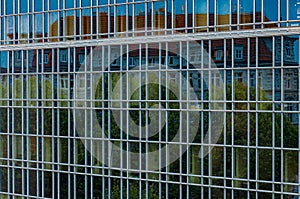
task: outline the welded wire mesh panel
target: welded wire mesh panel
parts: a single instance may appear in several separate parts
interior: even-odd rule
[[[2,44],[52,42],[72,40],[82,40],[123,37],[133,37],[152,35],[166,35],[173,34],[177,32],[186,33],[201,33],[218,31],[219,32],[234,30],[270,29],[299,26],[299,0],[293,0],[207,0],[203,1],[189,0],[160,0],[156,1],[130,0],[72,0],[68,1],[58,0],[3,0],[1,3],[1,24],[0,39]]]
[[[300,157],[299,96],[299,4],[297,0],[254,0],[209,0],[205,1],[181,0],[146,1],[138,0],[86,0],[82,1],[42,0],[1,0],[0,6],[0,198],[233,198],[299,198]]]

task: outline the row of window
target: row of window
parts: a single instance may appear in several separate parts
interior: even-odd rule
[[[242,39],[234,39],[234,46],[230,40],[226,40],[226,44],[223,48],[224,40],[217,40],[210,42],[204,42],[200,44],[204,49],[195,48],[194,44],[183,43],[181,50],[178,42],[172,42],[168,43],[168,54],[165,48],[154,50],[160,46],[154,43],[147,51],[143,45],[137,51],[137,46],[132,45],[128,45],[129,54],[125,53],[127,48],[126,45],[116,46],[112,46],[110,52],[110,57],[108,57],[109,49],[106,47],[103,48],[105,52],[103,57],[102,50],[98,47],[90,47],[88,48],[82,47],[66,49],[67,48],[22,51],[4,51],[0,52],[0,64],[2,71],[8,69],[12,70],[12,67],[21,69],[22,65],[24,70],[28,64],[28,70],[33,69],[33,72],[36,71],[37,63],[40,71],[42,68],[41,64],[43,63],[48,72],[53,66],[55,71],[59,65],[60,71],[67,71],[68,68],[77,70],[83,64],[93,65],[92,69],[98,70],[104,67],[111,67],[111,70],[128,69],[141,66],[144,70],[146,64],[150,67],[159,67],[159,64],[171,67],[193,68],[193,66],[197,68],[206,67],[210,62],[210,57],[214,62],[211,63],[216,67],[220,68],[243,67],[271,67],[273,63],[277,66],[291,66],[296,67],[299,63],[299,55],[298,51],[299,39],[298,35],[280,38],[281,37],[264,37],[257,39],[254,38],[250,40]],[[281,51],[277,48],[283,48],[283,57]],[[183,57],[178,56],[181,51]],[[94,60],[90,62],[91,55]],[[277,50],[272,50],[274,45]],[[254,46],[252,42],[257,42]],[[208,52],[212,53],[209,56]],[[226,63],[224,62],[226,57]]]
[[[74,10],[56,11],[36,13],[25,13],[21,15],[0,15],[0,29],[2,44],[14,42],[14,43],[43,42],[52,42],[73,39],[95,39],[111,37],[138,36],[150,34],[168,34],[171,32],[165,30],[174,30],[187,33],[213,31],[222,31],[242,29],[265,28],[269,28],[289,26],[299,26],[299,21],[298,10],[300,5],[295,0],[285,2],[282,0],[278,3],[273,1],[263,7],[264,11],[260,8],[243,11],[243,3],[253,3],[253,0],[241,0],[240,11],[235,13],[231,11],[237,8],[229,8],[226,0],[218,0],[215,5],[214,0],[204,1],[200,3],[197,1],[190,1],[187,5],[185,0],[176,0],[172,1],[156,1],[144,3],[139,2],[132,4],[114,5],[97,8],[87,8]],[[281,16],[273,13],[278,10],[280,11]],[[256,6],[261,5],[257,1]],[[234,1],[231,6],[235,6]],[[216,6],[217,13],[214,12]],[[270,0],[265,0],[264,3]],[[280,5],[280,9],[277,6]]]
[[[243,47],[235,47],[234,50],[234,59],[238,60],[242,60],[243,58]],[[218,61],[223,59],[224,57],[224,50],[216,50],[215,53],[215,60],[219,60]],[[228,56],[228,52],[226,52],[227,54]]]
[[[243,53],[244,49],[242,46],[238,46],[234,48],[234,59],[238,60],[242,60],[244,59],[244,55]],[[179,65],[179,57],[172,56],[168,56],[168,65],[171,66],[175,66]],[[294,55],[294,50],[293,46],[289,45],[286,45],[284,49],[285,51],[285,55],[289,57],[293,57]],[[214,59],[217,61],[223,60],[224,56],[224,50],[216,50],[215,53]],[[67,62],[68,60],[68,52],[66,51],[61,51],[60,56],[60,62]],[[190,57],[190,63],[200,63],[200,55],[196,55],[192,54]],[[129,64],[128,62],[129,67],[132,67],[137,66],[139,61],[132,57],[129,57]],[[159,58],[157,57],[150,57],[148,60],[148,64],[159,64]],[[118,66],[120,65],[120,61],[116,56],[111,64],[111,66]],[[83,65],[85,57],[84,54],[79,54],[79,63]],[[48,65],[48,54],[44,54],[44,63]],[[161,64],[165,64],[166,57],[162,56],[161,59]],[[141,63],[142,65],[146,64],[146,62],[145,57],[142,57]],[[126,63],[127,58],[123,58],[123,63]],[[228,52],[226,52],[226,56],[228,56]],[[40,58],[40,62],[41,64],[41,60]],[[185,65],[185,63],[182,64]],[[71,59],[72,61],[72,56]]]

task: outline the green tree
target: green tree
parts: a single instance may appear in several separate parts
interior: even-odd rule
[[[57,106],[59,104],[52,99],[67,99],[66,93],[62,90],[58,91],[53,85],[51,80],[44,77],[33,75],[21,76],[8,76],[2,77],[0,84],[0,90],[1,106],[0,110],[1,122],[1,132],[5,132],[12,133],[9,144],[14,148],[14,152],[13,156],[16,160],[14,165],[18,166],[22,165],[21,159],[24,158],[24,151],[28,150],[29,150],[29,160],[40,160],[44,157],[43,161],[48,162],[52,162],[53,151],[57,151],[57,149],[52,149],[52,138],[33,136],[36,135],[66,135],[67,130],[67,110],[62,108],[67,106],[67,101],[62,101],[59,105],[61,110],[53,109],[52,105]],[[29,191],[32,195],[36,194],[37,186],[36,188],[37,181],[43,179],[37,179],[36,171],[30,171],[30,182],[31,186]],[[22,181],[21,169],[16,169],[15,172],[16,193],[21,193]],[[2,157],[7,157],[8,140],[8,136],[2,134],[1,137],[2,153]],[[51,184],[52,178],[52,172],[44,172],[44,184]],[[52,193],[51,186],[45,186],[45,196],[50,197]],[[67,150],[67,145],[58,145],[56,140],[54,145],[60,147],[64,154]],[[50,169],[52,168],[51,163],[45,163],[43,168]],[[31,162],[28,166],[35,168],[37,167],[37,163]],[[6,171],[5,168],[2,172],[2,179],[6,179]],[[7,183],[3,182],[2,185],[2,190],[6,190]],[[59,125],[57,121],[58,114],[61,119]],[[57,132],[57,126],[60,126],[60,132]],[[24,150],[25,145],[30,147]],[[23,139],[23,135],[27,136]]]
[[[275,150],[259,148],[256,151],[254,147],[281,147],[282,142],[284,147],[293,148],[298,148],[298,131],[292,124],[286,115],[278,113],[272,113],[274,104],[267,98],[265,92],[260,89],[249,88],[249,96],[248,93],[248,86],[242,83],[234,82],[234,91],[231,84],[226,87],[226,100],[230,102],[231,100],[240,101],[235,103],[227,103],[226,106],[230,112],[226,114],[226,132],[223,131],[218,142],[221,145],[225,144],[229,146],[233,145],[236,147],[215,147],[211,152],[212,164],[208,165],[208,157],[201,160],[197,156],[200,147],[195,147],[192,151],[192,164],[200,164],[203,160],[204,170],[204,174],[210,171],[212,175],[222,177],[224,176],[244,179],[244,181],[235,181],[233,186],[238,187],[247,187],[247,174],[250,173],[249,178],[255,180],[257,175],[259,180],[272,181],[272,165],[275,168],[275,181],[281,182],[281,172],[287,172],[281,170],[281,159],[288,161],[292,154],[284,154],[284,158],[279,150]],[[223,189],[214,189],[211,193],[212,197],[221,198],[224,194]],[[266,183],[259,183],[259,189],[272,191],[272,186]],[[235,197],[243,198],[247,197],[247,191],[235,191]],[[211,184],[223,186],[224,184],[223,180],[218,180],[212,179]],[[196,197],[196,192],[201,192],[201,187],[194,189],[195,193],[190,193]],[[250,183],[250,188],[255,189],[256,183]],[[264,193],[259,193],[259,197],[269,197]],[[254,103],[247,103],[248,96]],[[191,179],[199,184],[200,179]],[[197,167],[198,171],[197,174],[200,174],[201,167]],[[256,104],[255,100],[257,95],[259,100]],[[224,161],[224,154],[226,151],[226,161]],[[224,165],[227,169],[224,174]],[[255,195],[250,195],[251,198],[255,198]],[[247,165],[247,160],[249,163],[249,171]],[[204,184],[208,182],[204,178]],[[280,186],[275,185],[277,190]],[[229,181],[227,186],[231,186]],[[234,164],[234,170],[231,169]],[[288,175],[284,173],[284,176]],[[251,158],[248,160],[247,157]],[[231,194],[231,192],[226,193]]]

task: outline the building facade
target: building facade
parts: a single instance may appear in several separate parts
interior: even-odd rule
[[[0,0],[0,198],[230,198],[299,198],[300,154],[300,105],[299,72],[300,0],[66,0]]]

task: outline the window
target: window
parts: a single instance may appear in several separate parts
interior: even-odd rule
[[[294,55],[292,43],[290,41],[286,43],[285,48],[285,52],[286,56],[291,57],[295,56]]]
[[[152,66],[157,63],[157,62],[156,58],[153,57],[148,59],[148,63],[151,67],[152,64]]]
[[[190,87],[192,88],[194,86],[193,81],[193,73],[190,73],[189,75],[189,79]]]
[[[165,62],[166,58],[167,57],[161,57],[161,64],[164,65],[165,65],[165,64],[166,60]]]
[[[48,64],[48,54],[44,54],[44,64]]]
[[[84,62],[84,54],[79,54],[79,64],[83,64]]]
[[[291,73],[287,73],[286,76],[286,87],[287,89],[291,89],[293,87],[291,86],[292,74]]]
[[[190,63],[195,64],[200,64],[201,57],[200,59],[201,55],[201,53],[195,53],[195,52],[192,54],[190,54],[190,61],[189,59]]]
[[[15,58],[19,60],[20,58],[21,60],[21,51],[16,51],[15,54]]]
[[[234,58],[237,59],[243,59],[243,47],[235,47],[234,52]]]
[[[291,56],[291,50],[287,45],[286,47],[286,54],[287,56]]]
[[[63,62],[67,62],[68,61],[68,57],[67,53],[69,53],[65,50],[61,50],[60,53],[60,61]]]
[[[135,66],[134,62],[134,58],[132,57],[130,57],[129,60],[129,65],[130,67],[134,67]]]
[[[218,60],[222,60],[222,56],[223,50],[216,50],[215,59]]]
[[[146,63],[146,58],[144,57],[142,57],[141,62],[142,65],[145,65]]]
[[[49,59],[48,58],[49,55],[48,54],[44,54],[43,57],[43,62],[44,64],[48,64]],[[39,56],[38,63],[41,64],[42,64],[42,58],[40,53]]]
[[[169,59],[169,64],[172,65],[174,64],[174,57],[170,56]]]
[[[66,77],[62,78],[61,79],[61,88],[63,89],[67,89],[68,87],[68,78]]]
[[[154,62],[154,58],[149,58],[148,61],[149,64],[153,64]]]

